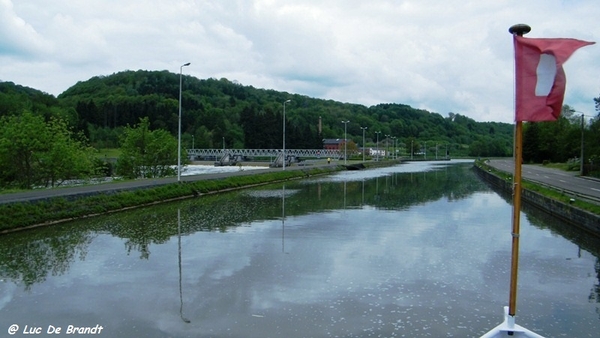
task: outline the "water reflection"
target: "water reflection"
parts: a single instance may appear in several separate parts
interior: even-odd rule
[[[285,253],[285,182],[282,186],[282,253]]]
[[[368,171],[350,172],[197,199],[77,222],[66,225],[0,237],[0,314],[2,322],[41,325],[103,323],[108,336],[237,337],[413,336],[479,336],[499,321],[498,311],[507,301],[510,237],[510,205],[474,176],[467,165],[437,166],[429,162]],[[593,336],[598,330],[599,242],[533,210],[527,210],[523,219],[519,323],[546,336]]]
[[[181,211],[179,208],[177,211],[178,239],[178,260],[179,280],[179,284],[180,306],[180,316],[182,320],[186,323],[190,323],[191,321],[183,316],[183,299],[182,276],[182,263],[181,255],[182,257],[181,242]]]

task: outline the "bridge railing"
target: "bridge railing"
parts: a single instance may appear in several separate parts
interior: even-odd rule
[[[196,158],[220,158],[228,153],[234,155],[241,155],[247,157],[276,157],[283,149],[188,149],[187,152],[189,157]],[[339,150],[323,149],[286,149],[285,154],[302,158],[338,158],[343,155],[344,152]],[[348,155],[352,154],[350,151]]]

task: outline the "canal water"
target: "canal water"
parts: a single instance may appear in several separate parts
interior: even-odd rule
[[[388,168],[346,172],[182,201],[13,234],[0,236],[0,336],[57,333],[61,335],[87,333],[110,337],[478,337],[502,322],[502,307],[508,304],[511,236],[511,196],[500,196],[479,180],[471,169],[472,164],[451,161],[407,163]],[[524,205],[521,224],[521,249],[516,323],[547,337],[597,337],[600,330],[600,241]]]

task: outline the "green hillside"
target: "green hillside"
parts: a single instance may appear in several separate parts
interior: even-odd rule
[[[323,147],[323,139],[343,139],[346,125],[341,121],[347,121],[347,137],[353,141],[352,147],[363,146],[363,131],[366,147],[391,148],[395,142],[402,156],[410,156],[410,150],[418,159],[425,151],[431,159],[434,153],[444,157],[446,148],[451,157],[474,156],[511,156],[514,125],[494,122],[479,122],[455,112],[446,116],[396,103],[384,103],[368,107],[361,105],[313,98],[301,95],[247,86],[224,79],[198,79],[188,75],[182,77],[182,148],[215,148],[278,149],[282,147],[284,101],[285,109],[286,149],[319,149]],[[180,75],[166,71],[139,71],[118,72],[109,76],[97,76],[73,85],[58,97],[10,82],[0,82],[0,182],[0,186],[14,187],[55,186],[67,180],[84,176],[94,176],[111,171],[93,149],[111,149],[122,155],[124,136],[136,134],[130,127],[139,126],[143,117],[145,129],[139,129],[137,137],[145,144],[145,137],[160,135],[162,141],[154,140],[156,149],[166,147],[167,136],[176,136],[178,128]],[[600,118],[582,124],[582,117],[565,104],[561,117],[555,122],[525,123],[523,137],[524,141],[523,158],[526,163],[570,162],[572,168],[579,168],[579,158],[585,143],[584,174],[599,175],[600,151]],[[173,165],[171,154],[159,160],[163,166]],[[139,148],[134,138],[129,138],[129,152]],[[147,157],[158,156],[145,150],[139,155]],[[117,172],[123,168],[123,162],[118,161]],[[176,152],[176,145],[166,153]]]
[[[512,124],[489,122],[477,122],[458,113],[445,117],[438,114],[400,104],[381,104],[369,107],[360,105],[313,98],[300,95],[245,86],[225,79],[211,79],[201,80],[184,74],[182,90],[182,138],[185,146],[199,148],[221,148],[224,141],[227,148],[281,148],[283,104],[285,100],[291,100],[286,106],[286,148],[320,148],[322,139],[344,137],[344,125],[341,120],[349,120],[347,128],[348,138],[362,146],[363,127],[367,127],[365,137],[367,146],[374,146],[379,132],[380,147],[386,142],[386,135],[398,138],[398,145],[404,147],[412,143],[416,152],[426,144],[429,153],[434,152],[436,143],[445,149],[447,145],[452,154],[483,156],[510,156],[512,145]],[[136,124],[141,117],[149,117],[152,128],[162,128],[176,135],[178,116],[179,74],[163,71],[139,71],[123,71],[109,76],[94,77],[86,81],[79,82],[57,97],[61,107],[75,109],[78,117],[77,127],[88,136],[92,144],[101,147],[116,147],[119,127]],[[319,118],[322,128],[319,134]]]

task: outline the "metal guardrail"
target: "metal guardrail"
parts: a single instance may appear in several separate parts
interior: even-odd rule
[[[585,200],[591,203],[598,204],[600,205],[600,198],[582,193],[577,192],[567,189],[561,188],[554,186],[538,181],[534,179],[524,178],[524,180],[532,182],[541,186],[548,189],[553,190],[566,195],[576,197],[580,199]]]

